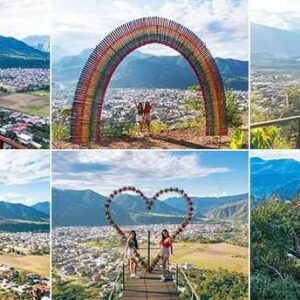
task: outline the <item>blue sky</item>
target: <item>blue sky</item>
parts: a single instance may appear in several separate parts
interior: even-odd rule
[[[147,193],[151,194],[161,188],[172,186],[177,186],[184,189],[192,196],[222,196],[242,193],[246,193],[248,189],[248,154],[244,151],[237,152],[223,151],[130,151],[97,151],[90,150],[88,151],[75,151],[53,152],[52,164],[53,168],[53,186],[57,188],[81,190],[82,189],[91,189],[102,194],[107,195],[114,189],[123,186],[130,185],[134,185],[140,188]]]
[[[54,32],[52,41],[54,45],[58,45],[66,50],[70,53],[75,54],[86,48],[93,48],[108,34],[117,27],[136,18],[140,18],[146,16],[160,16],[175,20],[195,32],[207,45],[213,55],[228,58],[248,59],[248,0],[165,0],[161,1],[135,0],[86,0],[82,6],[82,0],[53,0],[53,14],[54,18],[53,27]],[[164,46],[150,45],[140,49],[144,52],[159,55],[174,55],[178,53]]]
[[[50,197],[50,155],[48,151],[32,151],[28,150],[20,151],[16,150],[14,151],[4,151],[0,152],[0,200],[13,203],[21,203],[27,205],[32,205],[38,202],[45,201],[49,201]]]

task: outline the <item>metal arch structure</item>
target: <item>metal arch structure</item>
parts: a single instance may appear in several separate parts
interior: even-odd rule
[[[101,117],[105,94],[111,78],[113,74],[118,66],[126,56],[136,49],[145,45],[155,43],[166,45],[180,53],[187,61],[193,70],[198,80],[205,104],[206,120],[206,135],[211,136],[218,136],[227,135],[227,120],[225,102],[225,96],[223,84],[220,74],[214,59],[204,43],[200,40],[198,36],[188,29],[177,22],[163,18],[157,17],[146,17],[129,22],[117,28],[104,38],[93,51],[86,63],[81,73],[75,93],[72,110],[71,125],[71,142],[80,145],[87,145],[93,140],[100,141],[101,137]]]

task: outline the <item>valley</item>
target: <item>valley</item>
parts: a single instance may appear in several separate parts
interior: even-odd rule
[[[6,265],[11,266],[19,270],[22,270],[28,273],[35,273],[49,278],[50,274],[49,273],[49,268],[50,260],[49,255],[38,256],[36,255],[30,255],[22,256],[14,254],[0,254],[0,265]]]
[[[111,226],[93,227],[56,227],[53,231],[53,294],[56,298],[70,290],[76,290],[78,294],[83,292],[94,297],[105,298],[112,289],[114,280],[124,261],[124,245]],[[170,270],[175,271],[176,262],[180,263],[186,271],[199,273],[204,270],[212,272],[216,276],[221,272],[220,268],[227,271],[226,276],[243,277],[247,274],[248,262],[248,232],[247,225],[235,224],[228,222],[209,224],[190,224],[174,243],[174,256],[171,257]],[[160,235],[162,228],[167,228],[171,233],[177,228],[175,224],[151,224],[145,225],[123,226],[124,231],[136,230],[139,244],[139,251],[143,257],[147,258],[147,231],[151,232],[151,258],[157,254]],[[243,246],[236,245],[234,241],[243,242]],[[143,272],[142,266],[138,272]]]
[[[6,138],[18,143],[22,145],[22,147],[32,149],[49,148],[50,140],[50,95],[49,91],[50,85],[50,57],[49,52],[45,52],[30,46],[24,42],[11,37],[0,36],[0,50],[1,48],[0,61],[0,134]],[[2,144],[2,148],[10,149],[9,144]],[[31,37],[29,40],[33,42]]]

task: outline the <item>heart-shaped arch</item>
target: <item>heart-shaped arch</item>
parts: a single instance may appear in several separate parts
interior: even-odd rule
[[[158,191],[152,198],[148,198],[142,191],[138,189],[133,186],[126,186],[113,191],[107,198],[105,204],[105,215],[110,225],[112,225],[119,235],[124,242],[126,241],[128,237],[123,231],[120,227],[113,219],[111,215],[110,209],[113,199],[120,194],[126,192],[133,192],[140,196],[144,201],[148,209],[150,210],[157,199],[158,201],[158,197],[166,193],[174,192],[177,193],[186,201],[187,207],[186,213],[183,222],[176,229],[171,235],[172,240],[175,240],[178,235],[183,231],[192,219],[193,215],[193,205],[192,200],[183,189],[180,189],[175,187],[171,187]],[[160,258],[160,254],[158,253],[152,262],[150,266],[148,266],[144,259],[141,256],[138,251],[135,250],[135,254],[140,264],[146,269],[150,272],[154,269],[158,262]]]
[[[185,27],[178,23],[164,18],[156,17],[148,17],[135,20],[121,26],[114,30],[99,43],[90,56],[83,69],[77,85],[72,109],[71,128],[71,140],[73,143],[86,145],[92,140],[100,141],[101,135],[101,119],[105,93],[111,78],[117,67],[126,56],[136,49],[147,44],[156,43],[162,44],[170,47],[178,52],[187,60],[194,72],[198,80],[205,104],[206,118],[206,134],[211,136],[218,135],[227,135],[227,121],[223,83],[214,59],[204,43],[200,40],[198,36]]]

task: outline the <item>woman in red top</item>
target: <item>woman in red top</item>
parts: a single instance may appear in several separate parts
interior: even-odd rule
[[[160,252],[160,256],[162,260],[162,270],[161,281],[165,281],[166,279],[166,274],[167,264],[169,260],[170,254],[173,255],[173,251],[172,240],[170,236],[168,231],[165,228],[162,232],[162,238],[160,242],[160,248],[161,248]]]

